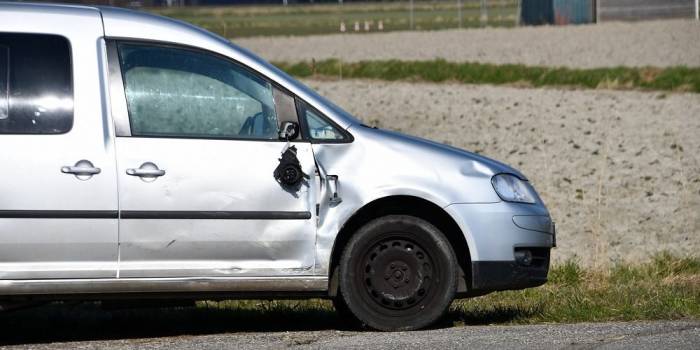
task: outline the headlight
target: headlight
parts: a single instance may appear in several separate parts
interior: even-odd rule
[[[511,202],[530,203],[535,203],[537,196],[533,188],[528,182],[524,181],[513,175],[509,174],[499,174],[492,177],[492,184],[496,192],[502,200]]]

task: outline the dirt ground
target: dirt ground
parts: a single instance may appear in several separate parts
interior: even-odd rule
[[[646,260],[656,252],[667,251],[681,255],[695,255],[700,247],[700,109],[700,94],[658,93],[625,91],[530,89],[479,85],[381,82],[355,80],[351,81],[306,81],[309,85],[371,125],[392,129],[446,143],[503,161],[522,170],[539,191],[557,223],[559,248],[553,253],[556,261],[574,258],[587,265],[598,265],[616,261],[636,262]]]
[[[581,68],[625,66],[645,66],[664,67],[681,65],[700,66],[700,24],[693,20],[668,20],[627,23],[603,23],[598,25],[521,27],[512,29],[498,28],[365,34],[341,34],[298,37],[264,37],[233,40],[235,43],[250,49],[268,60],[292,62],[303,60],[337,58],[346,61],[399,59],[404,60],[429,60],[437,58],[459,62],[476,62],[500,64],[510,63],[543,66],[563,66]]]

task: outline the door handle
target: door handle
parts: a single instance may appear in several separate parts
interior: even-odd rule
[[[72,166],[65,166],[61,167],[61,172],[67,174],[71,174],[75,175],[78,179],[82,180],[86,180],[92,177],[92,176],[100,173],[101,169],[94,166],[90,161],[86,160],[80,160]]]
[[[166,171],[158,168],[158,166],[151,162],[145,162],[138,168],[129,168],[126,170],[126,174],[132,176],[137,176],[143,178],[141,179],[148,182],[154,180],[158,177],[166,175]]]
[[[137,169],[131,168],[126,170],[126,172],[128,175],[144,177],[159,177],[165,175],[165,170],[157,169]]]

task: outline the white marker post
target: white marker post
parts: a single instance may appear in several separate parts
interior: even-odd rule
[[[700,0],[695,0],[695,16],[696,20],[700,20]]]

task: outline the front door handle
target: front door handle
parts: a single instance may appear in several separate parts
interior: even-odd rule
[[[128,175],[144,177],[150,176],[151,177],[159,177],[165,175],[165,171],[160,169],[137,169],[131,168],[126,171]]]
[[[158,166],[151,162],[145,162],[138,168],[128,168],[125,173],[128,175],[141,177],[145,181],[153,181],[158,177],[166,175],[166,171],[157,167]]]
[[[86,180],[92,177],[92,176],[100,173],[101,169],[94,166],[90,161],[86,160],[80,160],[72,166],[65,166],[61,167],[61,172],[67,174],[71,174],[75,175],[78,179],[82,180]]]

